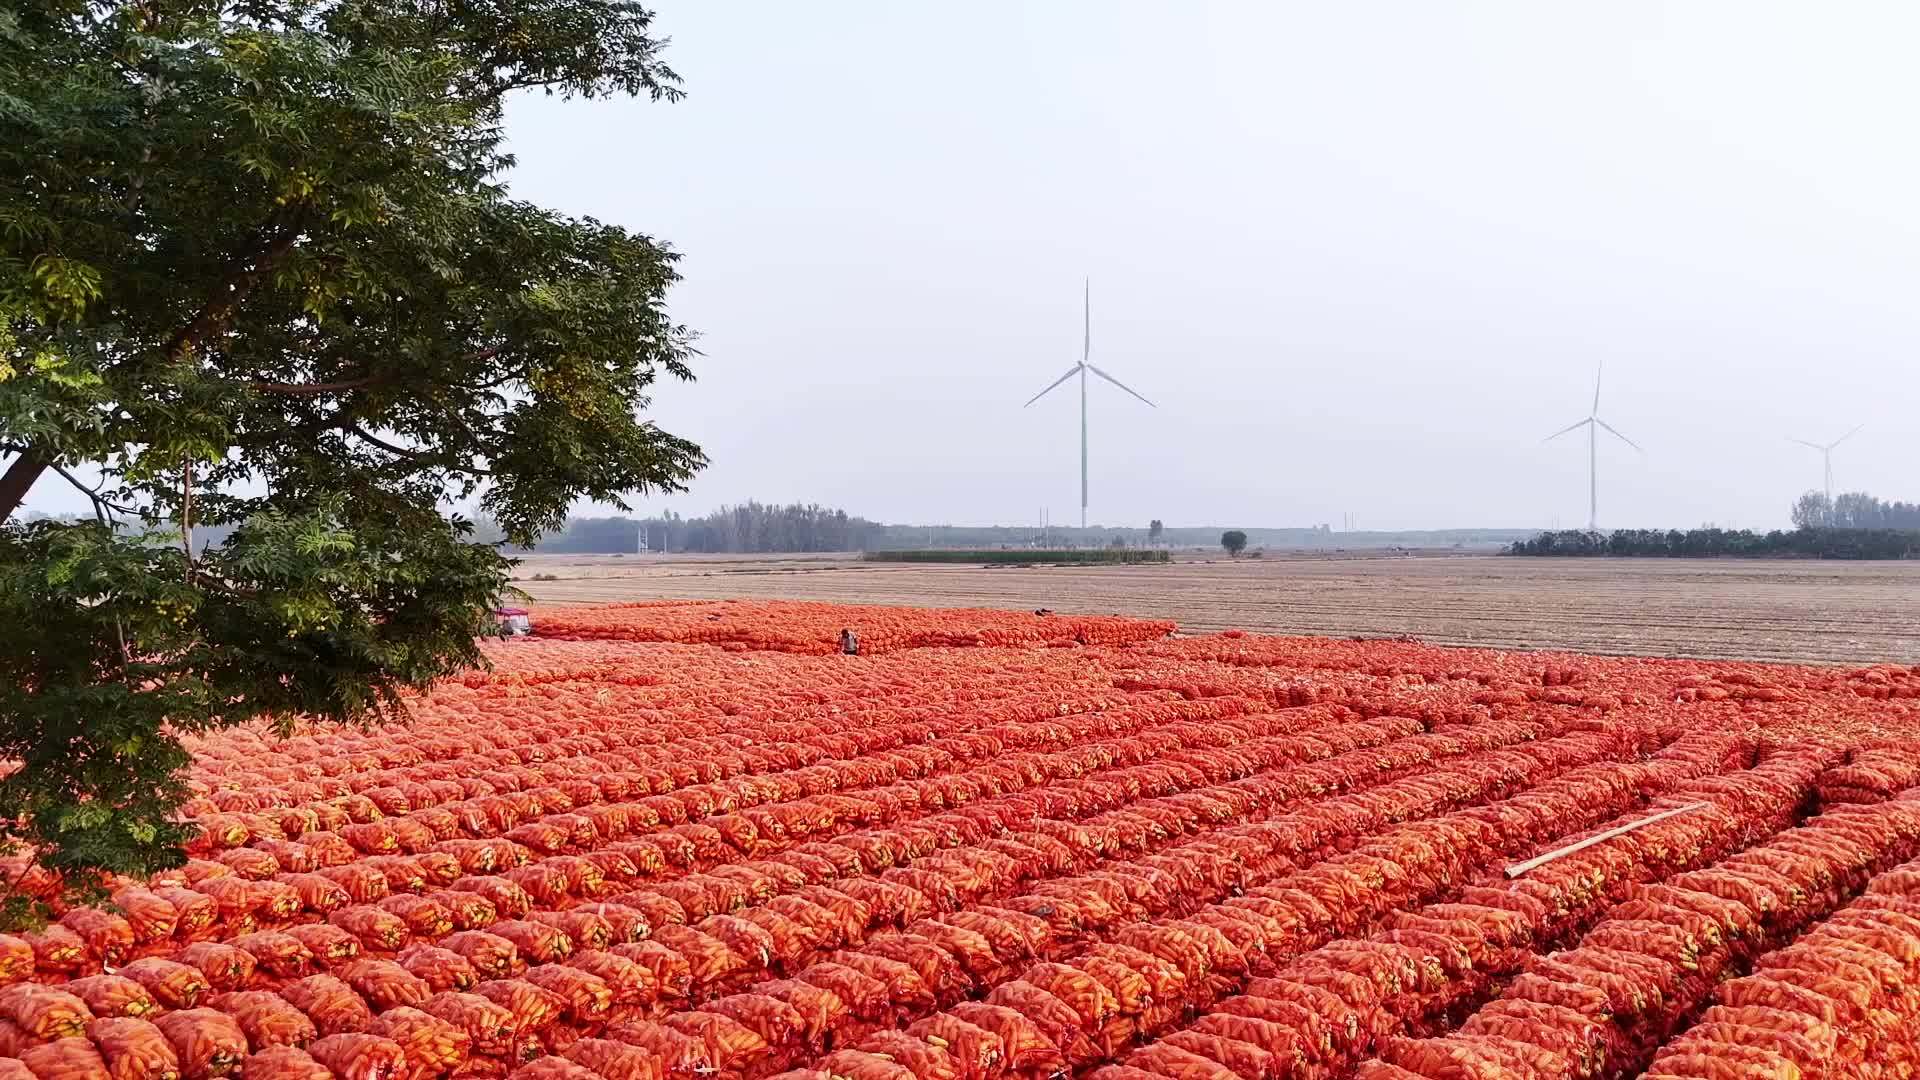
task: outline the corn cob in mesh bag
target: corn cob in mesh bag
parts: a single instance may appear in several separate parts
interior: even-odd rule
[[[371,1012],[365,1002],[350,985],[331,975],[319,974],[288,983],[280,987],[279,994],[309,1017],[322,1036],[363,1030],[371,1018]]]
[[[183,1080],[203,1080],[208,1077],[224,1076],[237,1069],[249,1052],[246,1034],[230,1016],[209,1008],[196,1008],[161,1015],[154,1022],[170,1042],[178,1056]]]
[[[90,1040],[80,1037],[64,1037],[24,1048],[18,1058],[37,1080],[100,1080],[110,1075],[105,1059]]]
[[[117,974],[136,981],[151,994],[161,1007],[168,1009],[189,1009],[195,1006],[202,995],[208,993],[212,988],[204,973],[195,967],[175,961],[157,957],[148,957],[129,963],[118,970]],[[0,1015],[4,1015],[4,1008],[0,1006]]]
[[[208,999],[207,1006],[232,1016],[246,1034],[250,1048],[257,1052],[272,1046],[304,1046],[318,1038],[319,1033],[313,1021],[303,1012],[279,994],[269,991],[239,991],[220,994]]]
[[[74,980],[65,985],[64,989],[82,1000],[95,1017],[139,1017],[158,1011],[159,1004],[143,985],[125,976],[102,974]]]
[[[87,1026],[95,1017],[80,997],[53,987],[36,984],[16,984],[0,990],[0,1017],[13,1022],[30,1040],[43,1041],[83,1035]]]
[[[339,1034],[322,1038],[306,1048],[307,1053],[316,1061],[328,1068],[338,1080],[402,1080],[408,1075],[409,1067],[405,1053],[400,1044],[373,1034]]]
[[[465,1062],[472,1050],[473,1040],[462,1027],[414,1008],[402,1006],[387,1011],[376,1017],[367,1032],[385,1038],[400,1046],[407,1057],[410,1080],[422,1080],[452,1072]]]

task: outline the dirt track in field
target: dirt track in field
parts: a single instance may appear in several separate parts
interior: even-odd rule
[[[1190,559],[1161,566],[1020,569],[861,563],[851,556],[703,557],[532,556],[524,560],[517,583],[539,601],[596,602],[647,599],[771,598],[939,606],[978,606],[1172,618],[1188,631],[1246,630],[1331,636],[1408,634],[1435,643],[1612,654],[1837,663],[1920,662],[1920,563],[1859,563],[1734,560],[1580,560],[1437,554],[1404,556],[1269,556],[1260,560]]]

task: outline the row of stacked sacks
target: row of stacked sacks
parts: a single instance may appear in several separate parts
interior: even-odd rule
[[[181,939],[229,937],[278,926],[318,944],[351,933],[369,948],[391,947],[403,924],[416,937],[450,925],[473,930],[495,919],[600,899],[638,879],[654,883],[646,910],[665,904],[697,918],[738,906],[750,897],[819,877],[881,873],[880,885],[926,873],[894,866],[961,837],[1129,808],[1100,826],[1114,830],[1117,845],[1138,834],[1174,835],[1253,811],[1263,802],[1338,789],[1366,772],[1324,775],[1310,767],[1263,775],[1418,732],[1410,720],[1321,724],[1296,718],[1249,717],[1224,725],[1195,725],[1057,754],[1003,759],[988,768],[1003,780],[992,788],[1030,786],[1001,796],[939,780],[918,782],[940,798],[921,797],[909,813],[903,797],[872,804],[851,796],[805,797],[758,826],[745,815],[722,815],[629,840],[617,829],[632,819],[619,813],[554,815],[492,841],[448,839],[411,855],[359,856],[345,845],[301,845],[320,865],[273,875],[275,859],[256,848],[227,851],[220,862],[197,861],[147,888],[124,888],[115,898],[126,918],[89,909],[69,913],[60,927],[32,938],[53,973],[165,950]],[[1183,750],[1179,738],[1205,746],[1253,731],[1302,725],[1303,734],[1244,738],[1232,750]],[[291,903],[241,906],[255,886],[280,886]],[[845,833],[842,827],[874,820],[899,826]],[[1505,725],[1515,738],[1532,737],[1533,725]],[[1215,797],[1194,789],[1231,780]],[[935,815],[931,809],[950,802],[958,809]]]
[[[1876,873],[1911,858],[1920,847],[1920,792],[1890,802],[1836,808],[1704,869],[1678,874],[1614,907],[1570,949],[1532,958],[1523,978],[1445,1037],[1390,1039],[1361,1075],[1376,1080],[1421,1076],[1436,1080],[1477,1080],[1484,1077],[1582,1078],[1636,1076],[1677,1027],[1694,1015],[1720,982],[1842,905]],[[1701,1056],[1669,1056],[1671,1073],[1719,1078],[1729,1066],[1747,1075],[1788,1076],[1793,1072],[1774,1049],[1748,1044]],[[1790,975],[1817,989],[1825,975],[1817,971]]]
[[[633,802],[599,802],[618,791],[619,773],[509,791],[458,804],[301,833],[297,841],[255,835],[239,827],[202,838],[210,859],[199,859],[117,898],[134,925],[132,949],[165,948],[167,937],[233,936],[266,922],[328,916],[341,904],[375,902],[387,894],[456,884],[456,891],[481,892],[500,885],[469,878],[505,870],[513,885],[557,899],[560,882],[593,884],[607,875],[677,874],[698,863],[708,865],[773,853],[875,824],[904,822],[948,809],[1053,816],[1153,787],[1157,794],[1179,789],[1178,764],[1151,764],[1156,753],[1174,755],[1183,746],[1216,747],[1280,730],[1310,730],[1330,719],[1323,715],[1233,718],[1201,725],[1154,713],[1147,716],[1120,712],[1042,722],[1046,744],[1081,742],[1076,748],[1052,753],[1007,753],[1008,745],[1035,741],[1007,732],[962,736],[778,774],[753,775],[692,786]],[[125,959],[127,928],[91,912],[77,912],[37,945],[47,972],[77,971],[84,963]],[[547,779],[545,764],[526,780]],[[1128,737],[1085,741],[1118,731]],[[247,847],[219,848],[244,837]]]
[[[1820,769],[1835,759],[1834,753],[1815,748],[1774,754],[1750,769],[1686,780],[1612,824],[1631,824],[1658,810],[1706,802],[1706,806],[1579,850],[1508,882],[1487,857],[1460,868],[1467,889],[1436,902],[1410,896],[1356,894],[1347,936],[1282,961],[1275,974],[1251,981],[1241,995],[1208,1007],[1201,1019],[1132,1053],[1099,1075],[1106,1080],[1145,1080],[1144,1074],[1179,1080],[1219,1080],[1347,1073],[1395,1036],[1450,1028],[1452,1019],[1477,1004],[1519,970],[1536,949],[1572,935],[1637,887],[1706,865],[1783,827],[1806,798]],[[1581,836],[1557,836],[1543,848],[1553,851]]]
[[[771,934],[751,921],[712,914],[701,925],[717,934],[688,930],[678,938],[684,952],[628,941],[649,926],[646,917],[624,905],[592,904],[567,910],[528,909],[532,899],[495,880],[473,899],[499,903],[506,918],[479,932],[455,933],[435,947],[424,944],[448,929],[444,917],[429,923],[391,920],[368,929],[343,916],[354,909],[333,912],[327,921],[243,934],[230,943],[200,942],[172,961],[147,956],[112,976],[83,979],[71,986],[93,997],[106,1015],[190,1009],[201,994],[267,984],[301,1000],[309,1012],[324,1011],[331,1026],[353,1029],[363,1017],[360,1001],[379,1009],[420,1005],[451,1014],[489,1016],[470,1001],[420,1000],[425,992],[458,992],[477,979],[509,973],[517,953],[549,965],[565,959],[575,939],[589,945],[633,944],[631,960],[651,965],[646,979],[654,985],[688,983],[694,961],[720,955],[769,956],[775,948]],[[1307,738],[1321,749],[1411,735],[1410,721],[1394,725],[1375,721]],[[861,903],[840,892],[822,891],[819,905],[802,896],[787,897],[789,914],[809,913],[815,923],[828,919],[825,908],[837,903],[859,909]],[[1280,795],[1296,797],[1342,786],[1339,776],[1308,772],[1297,773]],[[841,868],[853,873],[874,856],[871,848],[814,863],[813,871],[829,878]],[[670,899],[652,894],[629,897],[664,924],[686,916]],[[770,875],[744,867],[721,867],[755,874],[771,889],[809,887],[798,866],[783,866],[784,874]],[[863,885],[889,909],[906,908],[893,897],[920,895],[902,887],[855,880],[844,883],[850,890]],[[479,990],[503,995],[500,1004],[517,1007],[530,997],[523,986],[505,987],[482,983]],[[561,992],[577,989],[581,979],[556,969],[538,968],[539,974]],[[781,914],[778,903],[752,912],[775,929],[797,925]],[[271,996],[237,999],[250,1017],[271,1015]],[[1353,777],[1366,778],[1385,763],[1376,756],[1347,763]],[[1206,809],[1208,819],[1229,818],[1252,807],[1227,801]],[[1215,766],[1230,774],[1255,760],[1237,749]],[[591,962],[634,983],[641,977],[603,955]],[[984,849],[947,866],[956,875],[992,854]],[[1535,730],[1508,725],[1493,740],[1530,738]],[[337,975],[303,976],[313,964],[339,966]],[[947,903],[951,886],[942,886],[924,904]],[[1001,841],[1030,858],[1042,848]],[[1427,754],[1395,760],[1407,768],[1429,759]],[[748,898],[736,885],[729,894],[737,905]],[[1133,776],[1125,786],[1137,792],[1145,777]],[[1088,851],[1097,851],[1103,839],[1081,841]],[[672,939],[674,926],[663,924],[660,938]],[[409,895],[392,898],[415,903],[431,898]],[[1042,845],[1052,838],[1038,833],[1027,839]],[[1197,808],[1185,808],[1189,821],[1202,817]],[[723,937],[739,947],[738,952],[720,944]],[[735,962],[720,969],[759,966]],[[988,825],[1006,829],[1006,821],[989,821]],[[137,896],[122,896],[136,910]],[[448,911],[471,910],[458,903]],[[1446,737],[1420,736],[1429,743]],[[937,848],[940,834],[928,833]]]
[[[1173,621],[1104,616],[1029,613],[984,609],[946,609],[863,606],[793,601],[750,601],[726,600],[540,607],[533,615],[534,630],[541,636],[577,640],[651,641],[717,645],[734,649],[823,655],[840,651],[840,633],[846,628],[855,631],[863,655],[936,647],[1057,647],[1077,645],[1124,646],[1167,637],[1177,628]]]
[[[1311,851],[1267,879],[1173,896],[1168,907],[1102,933],[1097,942],[1055,934],[1053,952],[986,990],[985,999],[958,1002],[927,1016],[907,1001],[889,1001],[880,1015],[914,1020],[903,1033],[881,1030],[847,1045],[844,1032],[821,1048],[842,1048],[803,1067],[791,1080],[821,1080],[820,1075],[900,1079],[1007,1075],[1040,1077],[1096,1064],[1212,1005],[1232,1010],[1229,995],[1260,986],[1286,956],[1381,916],[1368,912],[1460,890],[1472,868],[1633,804],[1640,789],[1663,790],[1709,772],[1742,764],[1752,748],[1740,738],[1714,734],[1665,749],[1654,761],[1579,765],[1542,743],[1520,751],[1542,751],[1534,787],[1512,751],[1486,755],[1459,771],[1462,778],[1477,776],[1482,795],[1517,785],[1522,793],[1486,803],[1465,791],[1451,798],[1413,778],[1375,806],[1368,823],[1349,835],[1328,831],[1322,807],[1310,807],[1275,825],[1276,852],[1304,846]],[[1258,1021],[1276,1032],[1295,1022],[1315,1026],[1311,1012],[1275,1001]],[[1457,803],[1474,806],[1438,819],[1423,816]]]
[[[123,1014],[194,1015],[197,1048],[215,1047],[186,1067],[208,1076],[241,1051],[234,1028],[257,1050],[318,1035],[366,1034],[374,1019],[405,1019],[430,1071],[458,1046],[470,1073],[571,1044],[599,1024],[615,1020],[614,1005],[659,1005],[658,988],[692,990],[698,977],[702,993],[720,993],[730,982],[715,971],[763,969],[785,945],[752,920],[712,915],[701,924],[717,934],[664,923],[649,942],[613,941],[640,933],[643,921],[610,918],[619,906],[596,905],[553,914],[575,920],[564,928],[522,918],[493,926],[513,937],[484,932],[454,934],[438,945],[410,944],[391,961],[381,951],[325,950],[314,961],[340,964],[327,974],[296,977],[302,958],[284,954],[267,964],[235,945],[206,942],[192,947],[203,968],[148,958],[81,988],[102,1005],[103,1019],[141,1019]],[[959,912],[944,922],[923,918],[907,924],[919,939],[941,941],[953,969],[974,971],[991,983],[1002,966],[994,947],[1017,962],[1036,954],[1045,921],[1005,908],[997,913]],[[889,988],[903,985],[902,972],[882,950],[924,961],[929,957],[919,941],[873,942],[868,955],[842,956],[851,963],[808,964],[812,982],[777,989],[820,1015],[839,1016],[830,987],[862,1005],[867,1024],[885,1017]],[[87,1022],[87,1013],[59,990],[35,986],[34,1009],[19,1015],[20,1042],[38,1045]],[[786,911],[816,910],[816,924],[833,904],[839,910],[838,939],[822,939],[819,946],[856,943],[867,925],[886,921],[845,894],[821,890],[822,906],[796,894]],[[683,1026],[702,1023],[730,1032],[734,1048],[754,1040],[712,1018],[734,1008],[749,1019],[765,1017],[769,993],[746,1002],[726,1000],[677,1021]],[[650,1037],[694,1063],[704,1060],[689,1032],[676,1030],[672,1016],[664,1026],[620,1032],[629,1039]],[[194,1005],[211,990],[228,1018],[224,1023]],[[572,935],[611,947],[572,954]],[[919,896],[920,910],[937,910],[946,892]],[[1099,838],[1083,839],[1082,859],[1099,857]],[[244,942],[267,953],[271,935],[254,934]],[[1007,933],[1025,929],[1027,945],[1009,943]],[[772,902],[753,911],[775,916],[781,907]],[[1377,769],[1381,762],[1362,758],[1350,764]],[[76,1055],[78,1046],[67,1040],[61,1052]],[[289,1055],[276,1052],[267,1060],[284,1064]],[[914,911],[890,913],[897,924]],[[278,992],[243,989],[263,984]]]
[[[1754,959],[1749,973],[1714,987],[1710,1006],[1655,1054],[1645,1076],[1652,1080],[1726,1076],[1818,1080],[1845,1077],[1867,1080],[1911,1076],[1920,1068],[1920,898],[1920,860],[1887,871],[1871,881],[1863,894],[1803,937]]]

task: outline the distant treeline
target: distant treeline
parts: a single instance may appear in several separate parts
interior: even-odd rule
[[[1864,492],[1849,492],[1834,497],[1830,502],[1822,491],[1808,491],[1797,500],[1791,512],[1791,521],[1798,527],[1822,527],[1844,529],[1877,529],[1910,530],[1920,529],[1920,503],[1885,501]]]
[[[672,513],[641,519],[613,517],[571,519],[563,532],[543,538],[534,550],[543,554],[632,554],[639,550],[640,535],[644,527],[648,550],[656,552],[735,553],[827,552],[868,550],[884,527],[840,510],[809,504],[770,505],[753,502],[721,508],[701,517],[687,518]]]
[[[1113,546],[1187,548],[1218,551],[1223,528],[1238,528],[1249,536],[1249,549],[1309,550],[1453,547],[1495,549],[1533,534],[1531,529],[1473,529],[1342,532],[1325,527],[1261,528],[1227,524],[1201,526],[1167,526],[1156,536],[1149,528],[1106,526],[1077,527],[918,525],[886,525],[870,550],[1028,548],[1061,549],[1107,548]]]
[[[1758,532],[1712,528],[1678,531],[1621,529],[1610,532],[1571,530],[1544,532],[1529,540],[1514,542],[1507,553],[1522,556],[1602,557],[1606,556],[1695,558],[1718,557],[1799,558],[1882,560],[1920,558],[1920,529],[1892,529],[1805,527],[1789,531]]]
[[[904,549],[867,552],[865,558],[869,561],[903,563],[975,564],[982,565],[1068,565],[1165,563],[1170,561],[1170,552],[1164,549],[1118,547],[1090,548],[1072,549]]]

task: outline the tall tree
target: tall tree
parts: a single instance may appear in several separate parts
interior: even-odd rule
[[[1220,542],[1223,549],[1232,557],[1237,557],[1247,546],[1248,538],[1245,532],[1241,530],[1229,530],[1222,533]]]
[[[180,859],[181,734],[256,720],[374,722],[404,711],[404,691],[481,661],[475,639],[506,580],[508,561],[442,514],[450,500],[472,497],[515,545],[562,525],[571,504],[681,486],[704,461],[698,448],[637,416],[660,375],[689,378],[689,336],[663,309],[675,255],[644,235],[511,199],[503,183],[502,100],[522,89],[569,96],[680,96],[646,9],[618,0],[202,0],[175,3],[27,0],[0,8],[0,606],[0,757],[25,763],[0,782],[0,834],[84,886],[96,872],[148,873]],[[21,502],[40,483],[80,487],[95,511],[85,522],[24,521]],[[221,544],[200,550],[192,536],[210,525],[233,528]],[[129,521],[168,531],[138,536]]]
[[[1153,544],[1158,544],[1162,539],[1164,532],[1164,523],[1159,519],[1155,518],[1150,521],[1149,530],[1149,541]]]

